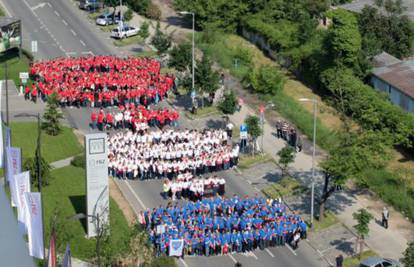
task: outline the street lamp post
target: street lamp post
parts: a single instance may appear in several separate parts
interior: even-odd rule
[[[193,95],[195,96],[195,63],[194,65],[195,57],[195,14],[194,12],[184,11],[180,11],[179,14],[184,15],[192,15],[192,94],[190,95],[194,96]],[[192,98],[194,104],[194,99],[195,97]]]
[[[9,106],[8,89],[8,66],[7,59],[4,64],[5,64],[5,82],[6,98],[6,123],[8,127],[9,125]]]
[[[313,99],[305,98],[300,98],[299,101],[304,102],[312,102],[313,104],[313,111],[314,115],[313,122],[313,142],[312,163],[312,167],[311,186],[311,218],[310,227],[314,226],[313,225],[314,213],[314,197],[315,177],[315,160],[316,140],[316,131],[317,105],[317,101],[315,97]]]

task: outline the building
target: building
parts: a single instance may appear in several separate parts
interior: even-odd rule
[[[374,0],[355,0],[350,3],[344,4],[340,6],[342,8],[351,11],[359,13],[364,7],[366,5],[374,5]],[[402,0],[403,6],[406,7],[406,11],[404,12],[410,19],[414,21],[414,1],[412,0]]]
[[[414,113],[414,59],[402,61],[384,52],[374,57],[373,62],[374,67],[372,71],[371,82],[374,88],[388,95],[391,102],[399,106],[406,111]]]

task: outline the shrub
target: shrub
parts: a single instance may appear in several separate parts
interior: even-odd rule
[[[62,129],[60,123],[60,119],[62,119],[63,115],[60,111],[58,107],[57,93],[53,93],[48,99],[47,101],[47,105],[46,110],[43,116],[44,121],[42,123],[42,127],[48,135],[56,136],[60,133]]]
[[[265,65],[253,70],[249,76],[249,81],[251,86],[256,92],[264,94],[271,94],[273,95],[282,90],[285,82],[285,78],[283,74],[277,69],[271,66],[265,66]]]
[[[149,35],[149,25],[146,21],[144,22],[143,22],[138,33],[139,36],[143,38],[144,42],[145,40],[145,39],[149,37],[150,33]]]
[[[128,8],[127,10],[123,15],[123,19],[128,22],[129,21],[133,18],[133,13],[132,9]]]
[[[131,9],[141,15],[145,15],[146,12],[149,6],[150,2],[150,0],[127,0],[127,3]]]
[[[86,160],[84,154],[80,154],[82,155],[78,155],[73,158],[70,163],[72,166],[80,168],[84,168],[85,170],[86,166]]]
[[[155,3],[150,2],[148,7],[145,13],[145,16],[151,19],[153,19],[159,21],[161,18],[161,11],[158,5],[154,4]]]
[[[177,265],[173,257],[162,256],[155,259],[154,260],[151,265],[151,267],[177,267]]]
[[[218,106],[218,107],[223,113],[228,114],[234,114],[237,108],[237,100],[235,95],[233,91],[229,91],[231,92],[225,94],[223,99]]]
[[[38,185],[38,180],[37,169],[38,169],[37,165],[37,161],[36,157],[32,158],[28,158],[24,161],[23,166],[23,170],[28,171],[30,171],[31,179],[31,184],[35,187],[39,186]],[[40,166],[40,170],[42,182],[42,186],[48,186],[50,182],[53,177],[51,176],[51,172],[50,172],[52,168],[46,160],[42,157],[41,156]]]

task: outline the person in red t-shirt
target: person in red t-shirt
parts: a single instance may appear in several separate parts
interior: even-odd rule
[[[36,87],[34,87],[31,93],[32,100],[35,104],[37,101],[37,91]]]
[[[114,124],[113,126],[114,119],[113,121],[113,115],[111,113],[107,113],[106,118],[106,126],[109,128],[113,128]]]
[[[98,120],[97,118],[98,125],[98,129],[101,131],[103,131],[103,125],[105,117],[104,111],[101,109],[98,115]]]
[[[97,119],[98,117],[95,110],[93,110],[90,119],[91,117],[91,128],[94,129],[97,127]]]
[[[28,100],[30,96],[30,89],[27,85],[25,88],[25,91],[24,96],[25,100]]]

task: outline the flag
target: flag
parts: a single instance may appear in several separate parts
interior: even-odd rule
[[[62,267],[71,267],[71,253],[70,248],[68,243],[67,245],[63,259],[62,263]]]
[[[3,162],[5,150],[4,152],[4,143],[5,143],[3,139],[3,121],[1,115],[0,116],[0,168],[4,168],[5,164],[5,162]],[[1,106],[2,100],[2,93],[0,93],[0,111],[2,110]],[[3,92],[2,87],[3,82],[0,82],[0,92]]]
[[[5,127],[5,142],[4,144],[6,148],[11,146],[11,131],[10,127]]]
[[[26,233],[27,229],[27,221],[28,217],[25,203],[25,193],[27,192],[31,192],[30,185],[30,175],[29,170],[25,172],[21,173],[14,176],[14,184],[13,189],[17,191],[15,192],[16,196],[16,202],[17,210],[19,226],[23,233]]]
[[[182,256],[183,249],[184,245],[184,241],[185,240],[181,239],[170,240],[169,252],[169,256]]]
[[[6,177],[9,184],[11,188],[11,193],[12,199],[11,203],[13,207],[16,207],[16,199],[17,195],[15,193],[18,191],[14,188],[15,186],[14,179],[14,175],[19,174],[21,171],[21,152],[20,148],[14,147],[9,147],[7,148],[6,149],[6,160],[7,166],[6,164],[7,170]]]
[[[41,198],[41,193],[37,192],[25,192],[25,200],[28,217],[28,231],[29,251],[30,255],[39,259],[44,259],[43,229],[42,213]]]
[[[53,229],[52,229],[49,246],[48,264],[48,267],[56,267],[56,262],[55,239],[55,234]]]

